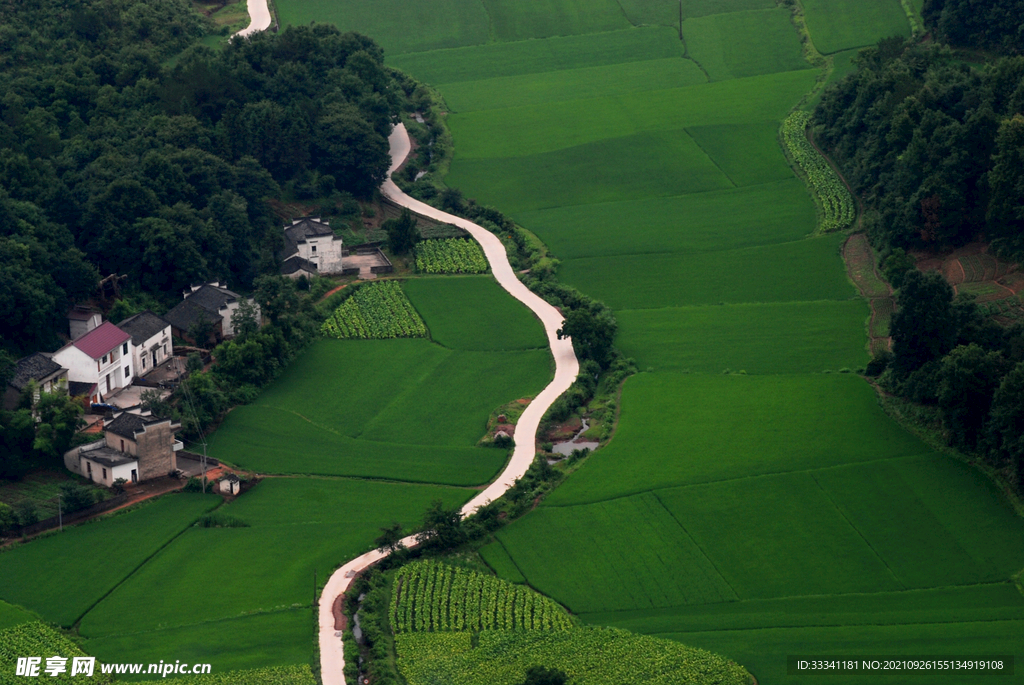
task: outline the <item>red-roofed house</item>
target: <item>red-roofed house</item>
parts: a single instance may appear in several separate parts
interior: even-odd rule
[[[106,397],[131,384],[133,374],[131,349],[131,335],[109,322],[103,323],[59,350],[52,355],[53,360],[68,370],[68,378],[71,382],[95,384],[96,389],[90,398],[90,402],[100,402]]]

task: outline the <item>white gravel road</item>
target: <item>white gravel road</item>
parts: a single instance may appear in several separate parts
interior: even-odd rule
[[[515,448],[511,459],[503,472],[484,490],[463,507],[463,514],[469,515],[485,504],[497,498],[528,470],[535,456],[535,437],[542,416],[554,401],[572,384],[579,372],[579,365],[569,339],[558,340],[556,330],[562,326],[563,318],[559,311],[532,292],[518,280],[508,261],[504,246],[497,237],[487,230],[469,221],[437,209],[408,196],[396,186],[389,176],[404,161],[410,150],[410,141],[404,125],[398,124],[389,138],[392,161],[388,177],[380,189],[388,198],[418,214],[458,226],[471,234],[481,245],[497,282],[514,297],[532,310],[543,324],[556,365],[554,378],[528,406],[517,423]],[[336,571],[325,585],[319,604],[319,639],[323,685],[345,685],[343,673],[344,657],[341,637],[334,627],[333,605],[336,598],[346,591],[353,575],[380,560],[383,555],[374,550],[348,562]],[[406,546],[415,546],[415,537],[409,536],[403,541]],[[250,13],[252,6],[256,0],[250,0]]]
[[[250,22],[249,26],[233,35],[246,37],[255,32],[266,30],[271,25],[271,14],[268,5],[267,0],[247,0],[247,8],[250,18]]]

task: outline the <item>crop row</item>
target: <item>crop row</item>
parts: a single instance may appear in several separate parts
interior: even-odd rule
[[[39,665],[40,677],[48,683],[81,682],[86,679],[79,675],[72,677],[73,658],[87,655],[67,637],[41,622],[31,622],[22,624],[0,631],[0,662],[7,674],[13,673],[18,657],[41,657]],[[45,672],[47,660],[52,657],[60,657],[66,660],[62,665],[65,671],[52,675]],[[113,676],[101,673],[99,665],[95,664],[93,678],[88,678],[88,683],[113,683]],[[8,680],[0,673],[0,683],[14,682],[14,679]]]
[[[472,240],[464,239],[448,239],[444,240],[429,240],[418,243],[416,247],[416,267],[419,272],[438,274],[465,273],[485,273],[488,268],[488,264],[478,243]]]
[[[495,630],[561,630],[570,628],[572,623],[565,611],[555,602],[527,588],[509,583],[491,576],[456,567],[426,561],[406,565],[396,576],[390,607],[390,621],[395,633],[416,632]]]
[[[745,685],[751,681],[750,675],[741,666],[718,655],[671,641],[609,628],[582,627],[564,631],[488,631],[479,633],[477,643],[473,644],[471,635],[463,633],[416,633],[399,635],[396,640],[399,670],[410,685],[445,683],[449,685],[518,685],[523,682],[526,668],[538,664],[564,671],[571,683],[582,685],[620,685],[624,683],[639,685]]]
[[[821,231],[831,231],[848,227],[855,220],[855,210],[854,201],[848,189],[835,171],[810,143],[806,137],[805,130],[810,117],[810,113],[799,111],[793,113],[784,121],[782,129],[784,143],[791,156],[799,166],[819,201],[823,213]]]
[[[409,337],[426,337],[426,326],[395,280],[365,285],[339,306],[323,324],[321,330],[324,335],[344,339],[379,339]]]

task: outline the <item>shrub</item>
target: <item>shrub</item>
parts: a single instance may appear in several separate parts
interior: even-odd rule
[[[93,505],[96,501],[93,491],[86,487],[78,483],[72,482],[67,482],[60,485],[61,497],[61,507],[64,513],[70,513],[81,510]]]

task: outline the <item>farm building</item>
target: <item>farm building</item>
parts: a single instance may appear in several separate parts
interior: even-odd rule
[[[183,301],[165,314],[163,318],[171,325],[173,335],[202,345],[233,337],[234,333],[232,318],[244,298],[216,281],[192,286],[183,292]],[[205,323],[211,328],[208,340],[199,341],[193,340],[190,330]],[[258,323],[261,322],[258,306],[249,298],[249,303],[256,307]]]
[[[168,475],[177,469],[176,452],[184,446],[173,434],[182,427],[170,420],[125,412],[118,415],[104,427],[104,440],[74,449],[65,455],[65,464],[68,469],[102,485],[110,486],[121,477],[132,483]]]
[[[68,381],[95,386],[88,395],[91,402],[97,402],[121,389],[130,385],[133,377],[133,367],[130,350],[131,335],[109,322],[104,322],[59,350],[52,355],[52,360],[67,369]]]
[[[144,376],[170,357],[173,349],[171,338],[171,324],[161,317],[148,310],[124,320],[117,326],[131,336],[131,349],[137,375]]]
[[[229,474],[219,481],[219,487],[221,494],[233,495],[238,495],[240,490],[240,480],[236,474]]]
[[[5,390],[3,401],[3,407],[7,410],[14,410],[19,403],[23,392],[31,383],[35,383],[36,387],[33,399],[33,405],[38,401],[40,392],[52,392],[60,387],[67,391],[68,375],[68,370],[45,354],[37,352],[17,361],[14,367],[13,374]]]
[[[305,217],[293,220],[292,224],[284,228],[285,245],[281,273],[292,278],[297,278],[303,275],[328,274],[342,273],[343,242],[340,237],[335,236],[327,221],[323,221],[318,217]]]

